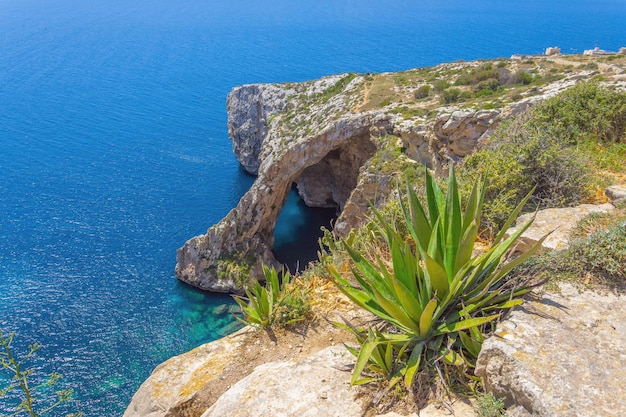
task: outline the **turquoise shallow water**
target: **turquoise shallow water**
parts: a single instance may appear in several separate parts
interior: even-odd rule
[[[559,45],[564,52],[578,52],[597,45],[610,51],[626,45],[626,3],[619,1],[529,1],[522,4],[494,0],[481,2],[401,1],[285,1],[112,0],[105,3],[86,0],[1,0],[0,15],[0,328],[18,332],[22,346],[38,340],[43,346],[37,366],[42,373],[58,370],[76,391],[77,402],[72,406],[90,416],[120,416],[134,391],[159,362],[233,330],[231,316],[214,314],[217,306],[231,303],[230,297],[205,294],[182,285],[174,279],[175,251],[190,237],[201,233],[232,209],[254,179],[242,173],[231,152],[226,129],[225,96],[232,87],[245,83],[299,81],[345,71],[368,72],[392,71],[456,60],[508,56],[514,53],[541,53],[546,46]],[[291,196],[276,233],[277,249],[293,259],[306,255],[298,236],[310,236],[308,216],[315,216]],[[0,413],[10,405],[7,399],[0,399]]]

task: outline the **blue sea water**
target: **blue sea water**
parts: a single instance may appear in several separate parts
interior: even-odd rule
[[[243,173],[232,155],[226,127],[225,98],[230,89],[243,83],[301,81],[335,73],[395,71],[462,59],[506,57],[514,53],[540,53],[548,46],[559,45],[563,52],[577,52],[597,46],[613,51],[626,44],[626,4],[625,0],[511,2],[500,0],[465,2],[440,1],[258,0],[108,0],[0,0],[0,329],[18,332],[17,349],[35,341],[43,345],[36,365],[40,373],[62,372],[66,384],[74,388],[77,401],[70,406],[90,416],[120,416],[135,390],[158,363],[233,330],[231,316],[214,314],[215,307],[231,303],[229,297],[200,293],[174,279],[175,252],[189,237],[202,233],[234,207],[254,179]],[[311,234],[306,227],[312,214],[292,195],[278,223],[276,249],[299,252],[298,236]],[[0,398],[0,413],[8,411],[9,400]]]

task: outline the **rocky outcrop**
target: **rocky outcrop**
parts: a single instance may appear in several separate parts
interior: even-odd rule
[[[284,204],[291,186],[300,176],[304,175],[303,187],[305,202],[309,199],[328,206],[344,207],[351,192],[356,186],[359,164],[370,157],[376,147],[369,141],[369,130],[371,126],[389,124],[388,118],[375,113],[349,116],[336,121],[314,136],[294,138],[283,147],[275,146],[268,151],[264,150],[265,155],[259,169],[258,178],[236,207],[219,223],[208,230],[207,234],[190,239],[178,252],[176,274],[182,280],[201,289],[225,292],[237,292],[251,280],[262,276],[262,264],[277,265],[272,252],[274,230],[277,217]],[[318,163],[326,176],[322,176],[325,182],[319,187],[325,190],[325,194],[314,193],[312,184]],[[264,146],[276,145],[267,140]]]
[[[219,417],[223,416],[242,417],[250,417],[262,415],[272,416],[315,417],[322,416],[333,417],[362,416],[362,406],[356,399],[356,390],[351,389],[350,384],[351,373],[350,366],[354,359],[342,345],[327,348],[298,362],[272,362],[257,367],[252,373],[235,384],[225,393],[204,413],[201,417]]]
[[[344,74],[307,83],[284,85],[251,85],[235,89],[228,97],[229,130],[235,152],[246,170],[257,173],[258,177],[249,191],[244,195],[235,209],[203,235],[192,238],[178,251],[176,273],[179,279],[201,289],[222,292],[240,292],[250,281],[262,277],[262,264],[278,266],[272,251],[276,221],[293,183],[306,204],[315,207],[336,207],[340,214],[348,205],[350,216],[339,216],[337,224],[347,231],[356,225],[352,222],[362,218],[358,211],[367,209],[369,201],[374,201],[378,197],[372,187],[357,187],[361,167],[378,149],[371,139],[370,129],[379,133],[391,130],[391,117],[377,111],[352,114],[350,110],[353,105],[351,91],[357,91],[364,78]]]
[[[459,110],[451,113],[445,113],[437,117],[431,122],[417,125],[410,121],[403,121],[396,124],[394,132],[401,138],[405,153],[408,157],[425,165],[430,168],[436,168],[450,160],[455,162],[471,153],[476,147],[480,140],[488,136],[499,123],[500,110],[483,110],[479,111]]]
[[[508,237],[534,217],[532,225],[520,236],[516,249],[519,252],[526,252],[544,236],[550,234],[543,243],[541,250],[561,250],[569,247],[569,242],[570,234],[580,220],[593,213],[608,213],[616,209],[612,204],[607,203],[601,205],[585,204],[574,207],[562,208],[553,208],[541,210],[535,213],[528,213],[521,216],[516,220],[516,225],[508,230],[505,235]]]
[[[198,415],[194,410],[205,409],[210,405],[206,403],[209,396],[208,387],[210,382],[218,378],[223,369],[230,364],[239,351],[242,341],[241,334],[248,330],[244,329],[239,332],[208,344],[203,345],[189,352],[172,358],[157,367],[134,395],[123,416],[128,417],[189,417]]]
[[[483,378],[485,388],[496,396],[505,398],[509,416],[569,417],[626,416],[626,388],[623,383],[623,377],[626,373],[626,328],[623,307],[626,300],[623,296],[580,293],[570,286],[564,285],[560,294],[547,293],[536,299],[526,301],[523,307],[515,309],[506,320],[498,325],[496,333],[485,341],[477,362],[476,374]]]
[[[246,328],[233,335],[201,346],[189,352],[173,358],[158,366],[133,397],[123,417],[165,417],[268,416],[299,417],[304,416],[327,417],[360,417],[364,415],[365,402],[357,388],[350,385],[352,370],[355,358],[341,344],[322,347],[301,346],[293,348],[306,352],[294,357],[264,363],[247,372],[241,370],[237,380],[226,386],[225,379],[231,366],[252,349],[264,349],[252,342],[254,329]],[[441,409],[432,404],[410,416],[415,417],[474,416],[471,405],[461,401],[456,401],[451,405],[454,415],[446,409]],[[390,413],[380,417],[402,417],[399,413]],[[373,409],[366,415],[374,415]]]
[[[506,117],[518,114],[534,104],[563,90],[591,73],[581,72],[535,90],[533,95],[499,110],[473,110],[444,107],[428,112],[429,117],[416,116],[406,120],[396,103],[365,112],[370,78],[353,74],[343,74],[303,83],[248,85],[236,88],[228,95],[229,132],[234,152],[245,170],[258,176],[254,184],[230,213],[204,235],[191,238],[178,251],[175,273],[180,280],[201,289],[222,292],[241,292],[250,281],[262,278],[262,264],[279,267],[272,251],[276,221],[292,185],[296,184],[299,195],[309,207],[336,207],[338,215],[334,231],[340,236],[346,236],[351,229],[361,225],[368,219],[369,203],[382,204],[391,192],[394,173],[368,166],[368,160],[378,154],[392,155],[397,140],[404,151],[400,158],[410,163],[417,161],[434,170],[437,175],[445,175],[449,161],[455,162],[467,155]],[[443,64],[436,71],[452,70]]]
[[[272,116],[285,109],[290,98],[297,92],[283,85],[267,84],[253,84],[235,88],[228,96],[227,100],[228,122],[228,129],[234,153],[243,168],[249,173],[256,175],[261,162],[259,158],[262,145],[268,133],[268,125]]]

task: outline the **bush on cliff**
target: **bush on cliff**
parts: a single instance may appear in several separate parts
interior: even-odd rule
[[[63,376],[56,372],[46,376],[38,375],[37,368],[33,366],[27,366],[28,362],[35,358],[36,352],[41,348],[37,343],[30,345],[27,354],[21,354],[17,352],[13,345],[15,333],[4,334],[0,329],[0,369],[7,371],[9,384],[0,388],[0,396],[4,403],[0,409],[11,412],[10,416],[27,415],[34,417],[38,417],[53,411],[58,412],[61,405],[72,401],[73,389],[64,389],[51,393],[51,390]],[[67,414],[67,417],[79,417],[84,416],[82,412]],[[5,381],[3,377],[0,381]]]
[[[575,233],[580,235],[572,241],[567,249],[559,251],[550,251],[533,258],[514,270],[512,274],[518,277],[526,277],[533,276],[574,282],[585,286],[606,288],[621,291],[626,290],[626,208],[622,208],[615,215],[597,214],[591,215],[579,222],[578,229]]]
[[[509,213],[531,189],[535,190],[524,211],[531,211],[538,207],[543,208],[575,205],[592,198],[597,189],[607,185],[602,169],[625,170],[623,161],[615,160],[615,155],[624,155],[626,151],[625,135],[626,125],[626,93],[610,90],[601,86],[596,82],[578,83],[578,85],[536,106],[520,117],[502,125],[478,151],[466,158],[460,171],[460,176],[468,184],[488,172],[493,180],[486,190],[484,226],[493,231],[501,226]],[[464,188],[463,193],[467,195],[470,188]]]

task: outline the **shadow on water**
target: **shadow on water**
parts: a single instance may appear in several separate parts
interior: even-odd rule
[[[331,222],[337,219],[335,208],[312,208],[305,205],[294,189],[292,189],[284,206],[279,215],[274,233],[275,241],[273,252],[278,261],[288,266],[292,272],[301,271],[312,261],[317,260],[317,253],[319,248],[318,239],[323,236],[321,226],[331,229]]]

